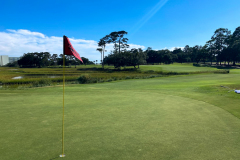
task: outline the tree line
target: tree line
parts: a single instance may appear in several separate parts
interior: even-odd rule
[[[128,39],[123,37],[128,33],[124,31],[113,32],[100,39],[97,50],[101,53],[101,60],[103,68],[104,64],[113,65],[117,68],[127,66],[132,66],[136,67],[142,64],[152,64],[156,63],[161,64],[161,63],[168,64],[176,62],[180,63],[189,62],[197,63],[202,62],[210,62],[212,66],[213,62],[215,62],[215,65],[222,65],[223,61],[225,65],[236,65],[236,63],[240,61],[240,27],[237,27],[233,33],[226,28],[220,28],[216,30],[210,40],[204,45],[196,45],[192,47],[186,45],[183,49],[179,48],[176,48],[172,51],[166,49],[158,50],[154,50],[149,46],[144,52],[141,48],[128,50],[129,45],[127,43]],[[113,43],[113,49],[109,55],[104,57],[105,48],[107,44]]]
[[[52,66],[63,65],[63,54],[60,54],[59,56],[56,54],[52,54],[52,55],[48,52],[43,52],[37,53],[39,52],[35,52],[33,53],[24,53],[22,57],[16,62],[12,62],[16,64],[14,65],[18,65],[21,67],[39,67],[39,68],[43,67]],[[76,65],[80,65],[81,63],[80,61],[73,56],[65,55],[65,65],[68,66],[75,65],[76,68]],[[94,63],[88,60],[90,59],[83,57],[81,57],[85,65],[92,64]],[[9,64],[9,66],[13,65],[15,64]]]
[[[223,61],[225,65],[236,65],[237,62],[240,62],[240,27],[237,27],[233,33],[226,28],[220,28],[216,30],[210,40],[204,45],[196,45],[191,48],[188,44],[183,48],[176,48],[172,51],[167,49],[157,50],[153,50],[150,46],[144,51],[140,48],[134,48],[129,50],[128,39],[124,37],[128,33],[125,31],[112,32],[108,35],[107,35],[100,39],[97,50],[101,53],[101,62],[103,69],[105,64],[113,65],[117,68],[127,66],[133,66],[135,67],[144,64],[170,64],[176,62],[180,63],[189,62],[197,63],[202,62],[210,62],[212,66],[213,62],[215,62],[215,65],[222,65]],[[18,65],[21,67],[41,67],[61,65],[63,64],[63,55],[52,54],[52,55],[48,52],[35,52],[33,53],[26,53],[16,62],[10,63],[6,66],[14,66]],[[68,66],[82,64],[75,57],[65,55],[65,64]],[[106,51],[105,48],[107,44],[113,44],[113,48],[107,56],[103,56]],[[95,64],[87,59],[89,58],[81,57],[85,65],[90,64]]]

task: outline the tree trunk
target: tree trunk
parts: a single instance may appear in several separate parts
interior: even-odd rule
[[[102,65],[103,70],[104,68],[104,54],[105,50],[105,46],[104,44],[103,51],[103,56]]]
[[[101,64],[102,62],[102,52],[104,51],[101,51]]]
[[[116,40],[114,43],[114,49],[116,52],[117,54],[117,50],[118,50],[116,46]]]
[[[120,38],[119,40],[119,55],[120,53]]]

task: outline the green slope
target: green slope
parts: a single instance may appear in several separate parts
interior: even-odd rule
[[[231,88],[239,87],[238,82],[239,74],[230,74],[226,75],[214,74],[209,74],[205,75],[178,76],[141,80],[132,80],[98,84],[82,85],[72,85],[66,87],[65,100],[65,149],[66,159],[72,160],[83,159],[127,159],[131,160],[148,159],[174,159],[178,160],[195,159],[238,159],[240,155],[240,123],[239,116],[240,111],[238,105],[240,100],[238,95],[221,86],[227,86]],[[48,88],[42,88],[22,90],[0,90],[0,124],[1,128],[0,135],[0,147],[1,159],[8,160],[17,159],[21,160],[33,159],[37,160],[48,159],[56,159],[61,153],[62,87],[50,87]]]

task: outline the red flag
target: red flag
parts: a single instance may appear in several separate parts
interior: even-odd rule
[[[80,56],[77,52],[73,47],[72,44],[71,44],[69,39],[65,36],[63,37],[64,41],[64,55],[72,55],[82,62],[83,64],[83,62]]]

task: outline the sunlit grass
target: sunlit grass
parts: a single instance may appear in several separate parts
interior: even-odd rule
[[[169,160],[174,159],[179,160],[194,159],[198,160],[205,159],[238,159],[240,155],[240,110],[239,106],[240,102],[239,94],[230,91],[235,88],[240,88],[239,84],[240,74],[233,74],[214,74],[186,75],[137,80],[120,81],[108,83],[67,85],[65,89],[65,159],[110,159],[136,160],[143,159],[160,159]],[[57,159],[61,153],[62,94],[62,86],[52,86],[54,87],[35,88],[20,90],[0,90],[0,124],[1,128],[0,135],[0,146],[1,159],[8,160],[16,159],[23,160],[28,160]],[[224,86],[229,88],[220,87]]]

